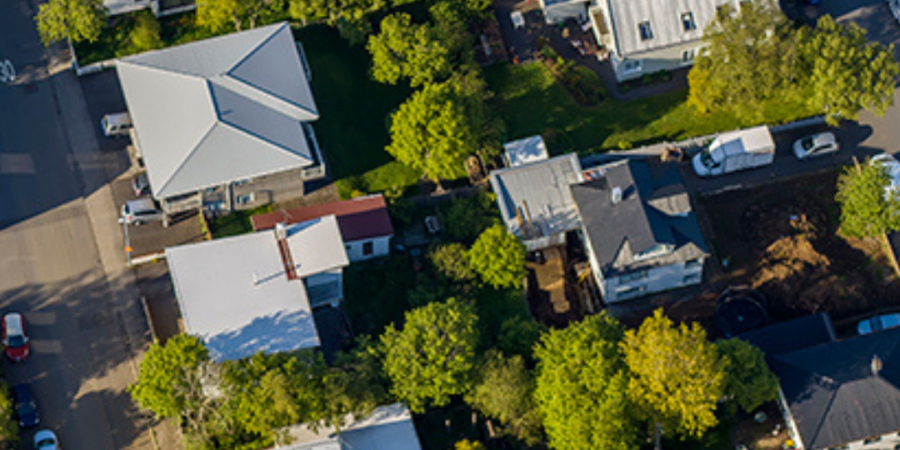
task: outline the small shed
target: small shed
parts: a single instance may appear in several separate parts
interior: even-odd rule
[[[531,163],[547,160],[549,156],[545,143],[540,135],[533,136],[504,144],[504,158],[508,167],[516,167]]]

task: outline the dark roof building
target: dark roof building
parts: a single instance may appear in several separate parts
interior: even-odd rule
[[[771,369],[779,379],[782,393],[783,409],[793,438],[807,450],[837,448],[863,441],[874,442],[889,434],[895,440],[900,429],[900,327],[842,340],[836,340],[830,320],[824,313],[760,329],[740,336],[763,350]],[[891,448],[900,442],[892,442],[887,448]]]
[[[381,194],[341,201],[287,210],[283,210],[252,216],[251,221],[255,230],[260,231],[274,228],[277,223],[282,222],[288,225],[302,222],[334,214],[337,218],[344,242],[348,242],[379,237],[392,236],[394,232],[384,198]]]

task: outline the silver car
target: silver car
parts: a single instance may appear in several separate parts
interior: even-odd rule
[[[153,200],[149,198],[142,198],[136,200],[128,201],[122,206],[121,215],[124,222],[130,225],[141,225],[150,222],[164,220],[164,214]]]
[[[834,134],[830,132],[825,132],[804,137],[796,141],[793,146],[793,151],[796,157],[800,160],[838,151],[840,147]]]

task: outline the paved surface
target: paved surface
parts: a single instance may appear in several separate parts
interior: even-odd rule
[[[132,272],[125,269],[115,208],[106,183],[122,170],[120,152],[103,152],[96,136],[97,123],[89,115],[79,81],[65,67],[65,51],[59,47],[45,53],[32,22],[37,7],[25,0],[0,1],[0,59],[9,59],[18,70],[16,82],[0,85],[0,239],[2,274],[0,278],[0,309],[22,311],[30,325],[33,353],[27,362],[8,369],[11,382],[32,381],[45,426],[57,430],[64,448],[102,450],[137,448],[180,448],[174,433],[157,425],[134,408],[124,388],[134,381],[136,359],[147,344],[147,332]],[[30,432],[22,437],[27,443]]]

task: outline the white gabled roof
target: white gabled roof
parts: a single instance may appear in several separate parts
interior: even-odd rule
[[[116,63],[119,77],[155,198],[165,198],[235,181],[308,166],[316,162],[308,146],[301,123],[316,120],[318,112],[288,23],[283,23],[125,58]]]
[[[283,450],[421,450],[421,446],[408,408],[402,402],[378,407],[367,417],[355,419],[351,416],[346,416],[346,424],[338,433],[334,427],[319,427],[314,430],[304,424],[287,428],[288,435],[293,439],[292,444],[283,448]]]
[[[214,361],[245,358],[259,351],[274,353],[318,346],[320,342],[302,278],[346,266],[348,261],[336,218],[332,215],[288,227],[287,240],[297,274],[302,279],[288,280],[274,230],[260,232],[165,249],[167,260],[187,333],[202,337]]]

